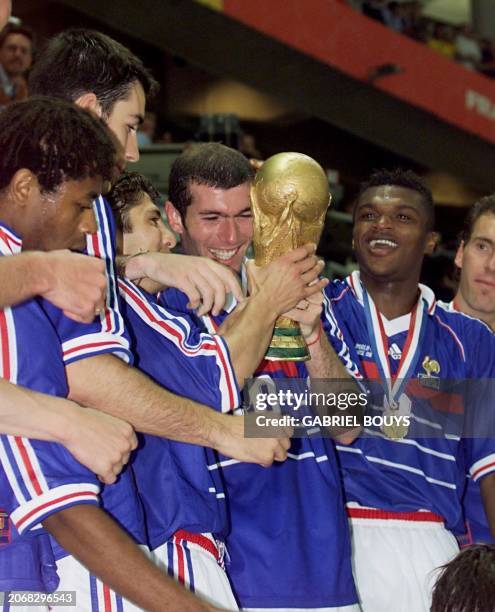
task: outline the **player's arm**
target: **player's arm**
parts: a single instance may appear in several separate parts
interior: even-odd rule
[[[322,269],[322,264],[314,255],[314,245],[309,244],[294,250],[275,260],[263,268],[258,268],[253,265],[247,266],[251,287],[251,295],[246,301],[240,304],[219,329],[219,333],[223,336],[229,348],[230,355],[239,386],[243,386],[246,378],[250,377],[263,358],[272,336],[275,321],[280,315],[293,307],[301,300],[313,293],[319,292],[327,283],[327,279],[308,285],[317,279]]]
[[[192,612],[203,612],[214,609],[196,598],[163,572],[150,561],[126,533],[99,507],[81,504],[61,511],[51,515],[43,521],[43,526],[68,552],[79,560],[89,571],[114,590],[143,609],[152,611],[177,610]]]
[[[102,354],[69,363],[66,367],[71,399],[81,404],[103,411],[127,421],[138,431],[180,441],[213,448],[230,457],[243,461],[269,465],[275,460],[285,460],[289,442],[287,438],[254,440],[244,438],[243,417],[234,418],[217,412],[183,397],[175,395],[159,386],[138,370],[127,365],[111,354]]]
[[[136,447],[137,441],[132,427],[123,421],[90,409],[83,408],[71,401],[31,391],[23,387],[14,385],[0,378],[0,432],[4,434],[57,442],[65,446],[77,460],[99,476],[102,481],[109,484],[115,481],[118,474],[128,459],[131,451]]]
[[[117,258],[117,264],[120,275],[134,281],[144,278],[148,278],[167,287],[173,287],[180,290],[188,296],[189,301],[188,308],[197,309],[197,315],[201,316],[211,311],[215,315],[220,313],[226,301],[226,296],[231,292],[238,301],[243,301],[241,288],[235,275],[229,268],[207,258],[167,253],[154,253],[150,252],[126,257],[122,256]]]
[[[481,480],[480,485],[481,493],[485,512],[492,537],[495,537],[495,473],[490,473]]]
[[[347,393],[358,394],[363,392],[348,372],[331,345],[323,329],[321,320],[322,306],[324,297],[321,290],[301,302],[285,315],[300,323],[301,332],[306,342],[310,356],[309,360],[305,364],[312,381],[312,388],[316,393],[318,389],[313,387],[318,384],[329,385],[324,381],[332,381],[331,393]],[[340,443],[349,444],[360,434],[359,428],[332,436]],[[326,392],[330,391],[327,386]]]
[[[10,257],[1,257],[0,262],[0,309],[23,302],[35,296],[42,296],[58,307],[68,316],[78,321],[88,322],[94,319],[95,311],[103,307],[106,289],[105,264],[100,260],[67,251],[39,252],[23,252]]]

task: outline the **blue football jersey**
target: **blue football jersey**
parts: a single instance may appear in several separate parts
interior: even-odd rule
[[[414,348],[408,343],[411,314],[389,321],[381,317],[381,327],[370,337],[364,293],[357,271],[344,281],[334,281],[325,290],[324,326],[335,349],[355,379],[382,380],[379,364],[384,360],[379,354],[381,345],[388,347],[387,356],[392,377],[397,374],[403,355],[415,349],[417,360],[411,367],[405,389],[412,402],[409,431],[403,439],[395,440],[389,438],[376,426],[365,427],[364,434],[349,446],[337,446],[348,505],[370,507],[392,512],[427,510],[443,518],[448,528],[455,529],[462,519],[461,498],[464,492],[466,472],[474,482],[495,471],[495,439],[480,433],[493,430],[493,419],[488,392],[471,379],[495,378],[495,340],[484,324],[458,313],[452,313],[436,303],[433,294],[428,288],[421,286],[418,306],[424,313],[421,333],[417,335]],[[383,396],[380,401],[370,406],[371,413],[383,415]]]
[[[159,305],[155,297],[141,290],[132,282],[119,280],[119,287],[123,303],[122,311],[130,337],[135,365],[157,383],[172,392],[194,400],[222,412],[231,411],[239,405],[240,397],[227,346],[223,339],[200,330],[195,320],[187,315]],[[133,460],[133,466],[140,495],[145,507],[146,523],[150,545],[153,550],[165,542],[180,528],[195,533],[211,532],[219,536],[225,535],[227,524],[223,486],[217,470],[209,470],[208,465],[216,462],[212,449],[143,434],[140,438],[140,447]]]
[[[222,456],[210,465],[210,470],[220,472],[225,484],[228,512],[231,528],[226,540],[230,558],[226,568],[235,594],[242,608],[312,608],[350,605],[358,601],[352,577],[348,529],[334,447],[330,440],[318,436],[292,440],[288,459],[267,469],[256,465],[244,463]],[[271,379],[308,378],[307,370],[302,363],[263,361],[254,376]],[[186,311],[187,298],[177,290],[167,290],[161,297],[163,304],[180,311]],[[196,318],[199,325],[212,332],[220,325],[227,313],[217,317]]]
[[[102,505],[139,543],[146,543],[142,506],[135,488],[132,470],[125,469],[117,483],[102,489],[96,476],[76,461],[64,447],[58,444],[13,436],[0,436],[0,506],[10,517],[10,544],[0,547],[0,576],[5,591],[31,583],[33,590],[53,590],[58,582],[54,560],[67,555],[54,539],[45,534],[41,522],[53,513],[78,504]],[[65,398],[68,392],[65,365],[72,360],[93,354],[92,347],[83,348],[87,344],[89,328],[91,341],[100,345],[100,352],[115,352],[124,357],[129,357],[127,341],[120,338],[110,346],[101,323],[85,325],[74,323],[82,340],[76,352],[77,356],[66,357],[61,334],[46,316],[47,306],[40,300],[31,300],[0,312],[1,376],[13,383],[38,391]],[[7,256],[21,251],[22,242],[9,228],[0,227],[0,253]],[[27,561],[21,569],[18,564],[23,557]]]
[[[79,323],[65,316],[62,311],[46,300],[41,300],[43,308],[57,330],[61,342],[64,362],[66,365],[81,359],[106,353],[115,355],[128,362],[132,360],[131,354],[129,350],[129,342],[120,310],[120,305],[115,268],[115,226],[112,212],[108,202],[100,195],[92,204],[98,224],[98,232],[87,236],[87,254],[100,258],[105,261],[107,282],[108,283],[105,307],[92,323],[86,324]]]

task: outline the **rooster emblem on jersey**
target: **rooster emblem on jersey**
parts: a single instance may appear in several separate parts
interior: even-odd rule
[[[425,371],[427,376],[431,377],[440,373],[440,367],[439,362],[435,360],[430,358],[430,357],[426,355],[422,363],[422,366]]]

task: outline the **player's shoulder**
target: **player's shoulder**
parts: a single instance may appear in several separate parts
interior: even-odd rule
[[[489,326],[481,320],[459,311],[454,308],[452,304],[441,301],[437,301],[435,307],[434,314],[438,321],[450,327],[468,343],[473,343],[482,338],[488,342],[495,343],[495,337]]]
[[[324,290],[325,298],[333,304],[344,300],[352,295],[352,284],[351,277],[348,277],[344,279],[334,279],[326,286]]]

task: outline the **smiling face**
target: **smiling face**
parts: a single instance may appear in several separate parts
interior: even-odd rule
[[[253,231],[253,222],[250,204],[250,181],[236,187],[225,189],[211,187],[204,185],[192,184],[190,187],[192,202],[187,208],[184,222],[171,202],[167,202],[166,209],[170,225],[180,235],[184,252],[190,255],[198,255],[210,258],[228,266],[235,271],[239,272],[247,249],[252,239]]]
[[[23,249],[49,251],[59,249],[69,249],[82,252],[86,245],[86,235],[97,231],[97,226],[93,211],[92,202],[102,190],[103,184],[101,177],[92,177],[76,181],[70,180],[63,183],[52,193],[40,193],[36,177],[32,176],[32,183],[24,201],[23,218],[21,222],[22,226],[19,232],[23,241]]]
[[[461,308],[474,316],[484,319],[490,314],[492,319],[495,314],[495,215],[489,212],[480,216],[475,223],[469,239],[467,243],[462,242],[455,257],[455,263],[461,270],[459,293]]]
[[[362,276],[368,276],[376,280],[388,282],[408,280],[412,277],[419,277],[424,254],[432,251],[435,244],[435,235],[427,229],[428,216],[420,193],[408,188],[390,185],[369,188],[362,193],[356,205],[353,234],[354,246]]]

